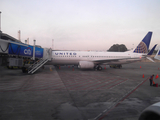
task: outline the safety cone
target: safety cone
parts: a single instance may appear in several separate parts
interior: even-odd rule
[[[74,72],[74,67],[73,70]]]
[[[67,67],[70,68],[70,66]]]
[[[103,68],[106,69],[106,67]]]
[[[142,77],[144,78],[144,73]]]
[[[155,84],[154,80],[152,83]]]
[[[159,77],[158,74],[157,74],[155,78],[156,79]]]
[[[140,67],[141,69],[141,66]]]
[[[59,68],[60,70],[60,65]]]

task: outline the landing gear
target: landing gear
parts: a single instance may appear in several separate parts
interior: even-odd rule
[[[102,69],[103,68],[99,65],[97,65],[94,67],[94,71],[95,70],[101,71]]]
[[[102,69],[102,67],[100,66],[98,66],[98,70],[101,71]]]

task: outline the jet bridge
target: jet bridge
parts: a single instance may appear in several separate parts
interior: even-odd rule
[[[13,66],[22,67],[22,71],[25,72],[31,73],[32,74],[36,71],[46,63],[49,61],[51,61],[52,55],[52,49],[46,48],[41,48],[41,47],[36,45],[34,46],[22,43],[22,42],[8,35],[3,33],[0,30],[0,65],[5,66]],[[25,60],[29,60],[33,61],[33,64],[28,67],[25,64]],[[34,58],[36,59],[33,59]]]

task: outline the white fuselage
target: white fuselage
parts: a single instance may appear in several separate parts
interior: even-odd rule
[[[79,63],[79,61],[86,61],[93,62],[95,64],[109,64],[107,65],[116,64],[124,64],[133,62],[138,61],[140,61],[145,54],[140,53],[126,52],[102,52],[80,51],[52,51],[52,64],[55,65],[78,65]]]

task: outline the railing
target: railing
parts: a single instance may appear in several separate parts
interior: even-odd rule
[[[33,73],[35,72],[47,62],[48,62],[48,59],[39,59],[41,60],[37,60],[35,63],[28,67],[28,73],[34,74]]]

